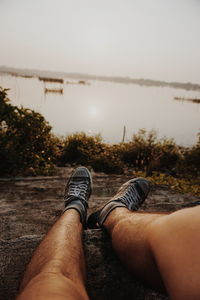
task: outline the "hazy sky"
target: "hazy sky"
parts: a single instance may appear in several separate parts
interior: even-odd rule
[[[0,0],[0,65],[4,65],[25,68],[31,68],[108,75],[140,77],[165,80],[180,81],[200,82],[200,0],[194,0],[61,0]]]

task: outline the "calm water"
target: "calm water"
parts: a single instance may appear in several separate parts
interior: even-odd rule
[[[160,137],[174,138],[176,142],[182,145],[193,145],[197,140],[196,136],[200,129],[200,104],[179,101],[175,101],[173,97],[200,98],[200,92],[180,90],[178,89],[158,87],[144,87],[131,84],[121,84],[109,82],[94,81],[90,81],[90,85],[68,84],[66,82],[76,80],[65,79],[63,84],[55,83],[45,83],[35,78],[25,78],[9,76],[0,76],[0,85],[11,90],[7,93],[11,99],[13,104],[31,108],[38,111],[43,114],[53,128],[53,132],[60,135],[64,135],[79,131],[84,131],[90,134],[100,133],[106,142],[121,142],[123,133],[123,126],[126,126],[126,136],[125,140],[130,140],[133,134],[137,132],[140,128],[144,128],[148,130],[155,129]],[[63,88],[63,94],[48,93],[44,93],[44,87],[49,88]]]

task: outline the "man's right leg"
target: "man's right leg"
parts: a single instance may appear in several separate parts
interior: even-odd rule
[[[104,228],[106,228],[110,235],[112,240],[112,245],[114,249],[117,253],[120,259],[136,277],[140,279],[152,287],[157,289],[161,291],[166,291],[159,271],[152,253],[150,245],[148,238],[148,234],[150,225],[153,221],[161,216],[158,214],[150,214],[134,212],[131,212],[125,208],[117,208],[111,212],[103,224]]]
[[[145,214],[136,212],[130,212],[124,208],[117,208],[111,212],[104,223],[104,226],[111,235],[113,247],[122,261],[137,275],[147,283],[155,288],[162,289],[163,283],[171,299],[190,300],[195,300],[200,299],[200,241],[200,206],[181,210],[168,215],[151,214],[149,213]]]
[[[114,197],[101,209],[89,217],[89,226],[97,223],[101,226],[107,229],[111,236],[113,247],[120,258],[132,272],[151,286],[160,290],[166,290],[172,299],[185,299],[192,300],[200,299],[200,289],[199,285],[200,279],[200,223],[199,219],[200,211],[200,206],[181,210],[170,214],[163,214],[142,213],[136,211],[146,198],[150,189],[150,185],[148,181],[142,178],[138,178],[125,183]]]

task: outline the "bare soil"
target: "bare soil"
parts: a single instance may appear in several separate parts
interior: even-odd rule
[[[27,235],[38,234],[44,234],[61,214],[63,207],[63,195],[65,184],[71,173],[72,168],[59,168],[56,176],[48,177],[34,177],[7,179],[0,179],[0,239],[12,239]],[[145,211],[174,211],[181,208],[186,204],[189,204],[194,201],[200,200],[200,197],[196,197],[189,194],[181,194],[172,190],[166,185],[154,185],[149,195],[141,209]],[[93,192],[90,201],[89,213],[93,212],[104,204],[112,196],[113,196],[121,185],[132,177],[128,176],[114,175],[106,175],[102,173],[96,173],[92,172],[93,182]]]

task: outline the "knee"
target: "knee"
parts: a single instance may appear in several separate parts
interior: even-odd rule
[[[63,300],[67,298],[70,299],[81,299],[85,300],[88,299],[85,291],[81,284],[73,282],[72,280],[64,276],[60,273],[48,272],[42,272],[31,279],[31,280],[20,294],[17,300],[23,300],[28,299],[33,300],[38,299],[36,300],[43,299],[58,299]]]
[[[158,246],[159,248],[163,246],[167,247],[167,245],[173,240],[175,243],[181,232],[183,232],[183,228],[185,224],[186,219],[182,219],[183,210],[180,210],[167,215],[162,215],[159,217],[155,219],[149,224],[148,233],[148,237],[151,245]]]
[[[149,245],[150,245],[150,248],[154,248],[157,244],[160,247],[163,242],[163,238],[166,241],[170,235],[171,228],[170,227],[165,225],[168,223],[168,216],[162,216],[160,217],[155,219],[149,224],[148,228],[148,232],[147,236]]]

